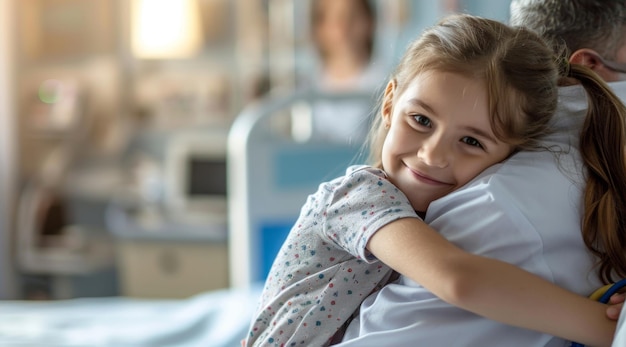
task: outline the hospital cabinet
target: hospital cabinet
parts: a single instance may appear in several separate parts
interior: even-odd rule
[[[133,297],[156,298],[183,298],[211,290],[228,288],[228,260],[226,243],[199,240],[170,240],[166,241],[134,239],[136,240],[125,240],[119,243],[118,252],[118,263],[120,270],[121,291],[123,295]]]
[[[117,247],[117,266],[120,278],[121,294],[134,297],[185,297],[211,290],[229,287],[228,277],[226,189],[226,130],[214,127],[163,132],[159,131],[142,131],[128,150],[140,155],[134,157],[134,179],[129,182],[129,190],[117,193],[105,212],[108,230],[115,236]]]

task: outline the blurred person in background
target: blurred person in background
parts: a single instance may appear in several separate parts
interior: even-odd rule
[[[375,41],[377,13],[373,2],[368,0],[313,0],[311,4],[311,37],[315,47],[317,60],[313,69],[304,76],[301,86],[322,92],[339,93],[353,92],[374,93],[386,77],[387,73],[386,65],[375,61]],[[343,102],[317,102],[312,108],[312,137],[337,142],[362,143],[365,139],[371,120],[371,103],[350,101]]]

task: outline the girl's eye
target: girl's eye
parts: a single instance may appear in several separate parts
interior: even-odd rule
[[[431,127],[432,125],[431,120],[427,117],[423,115],[418,115],[414,116],[414,118],[419,125],[427,127]]]
[[[480,147],[478,148],[483,148],[482,144],[476,139],[475,138],[466,136],[461,139],[461,141],[471,146]]]

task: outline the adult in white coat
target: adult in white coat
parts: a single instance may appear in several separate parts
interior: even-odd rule
[[[553,122],[554,133],[545,139],[545,143],[553,152],[520,152],[502,164],[489,169],[462,189],[430,204],[425,220],[435,229],[466,251],[510,262],[581,295],[588,295],[604,282],[623,276],[623,268],[607,268],[606,245],[592,235],[585,235],[586,244],[581,235],[581,220],[583,216],[583,191],[586,174],[579,149],[579,135],[584,125],[584,116],[587,110],[586,95],[582,87],[573,85],[561,88],[559,108]],[[416,283],[402,277],[395,283],[387,286],[364,301],[359,315],[353,320],[340,346],[407,346],[424,345],[469,346],[562,346],[568,343],[555,337],[497,323],[447,304]],[[512,24],[529,27],[555,43],[556,49],[569,48],[569,62],[588,66],[606,80],[621,99],[626,101],[626,83],[617,81],[626,78],[626,67],[619,62],[626,62],[626,47],[624,36],[626,26],[626,1],[570,0],[514,0],[512,4]],[[598,269],[591,248],[604,261]],[[613,263],[620,263],[624,259],[616,259]],[[625,254],[616,252],[618,258]]]

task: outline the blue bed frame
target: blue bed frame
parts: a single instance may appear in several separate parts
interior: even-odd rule
[[[230,277],[231,287],[245,287],[264,280],[275,256],[296,219],[308,195],[315,192],[319,184],[344,173],[348,165],[364,162],[364,143],[352,143],[336,144],[318,140],[298,141],[292,137],[275,133],[271,128],[273,118],[283,116],[295,106],[306,104],[310,105],[317,101],[332,102],[343,102],[347,101],[366,102],[374,108],[374,96],[370,93],[342,94],[327,94],[305,91],[285,97],[269,99],[250,105],[235,120],[229,134],[227,152]]]

